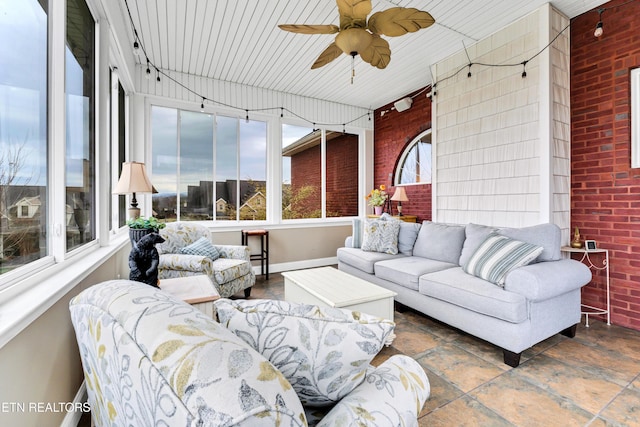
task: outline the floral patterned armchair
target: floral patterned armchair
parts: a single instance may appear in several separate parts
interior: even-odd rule
[[[248,247],[237,245],[217,245],[211,244],[219,256],[215,259],[205,255],[183,253],[184,248],[194,244],[203,238],[210,242],[211,238],[209,230],[204,226],[198,224],[185,222],[178,222],[174,223],[168,223],[164,229],[160,230],[160,235],[165,239],[164,243],[156,245],[160,256],[158,271],[160,280],[170,278],[185,277],[204,274],[210,278],[221,297],[226,298],[244,289],[245,298],[249,296],[256,279],[250,260],[250,251]]]
[[[376,368],[368,366],[348,392],[338,403],[326,408],[303,406],[296,390],[281,371],[264,356],[233,332],[195,308],[156,288],[128,280],[112,280],[90,287],[71,300],[70,309],[84,371],[93,424],[97,426],[150,426],[154,425],[185,426],[351,426],[355,425],[390,426],[418,426],[417,417],[429,394],[429,383],[422,367],[412,358],[402,355],[394,355]],[[339,327],[337,323],[323,331],[325,346],[333,343],[336,350],[341,350]],[[334,361],[317,367],[316,378],[332,377],[328,385],[334,384],[335,351],[326,354]],[[348,326],[359,334],[359,342],[368,338],[366,317],[360,322],[350,322]],[[310,305],[298,309],[288,308],[294,312],[308,312]],[[370,346],[361,344],[365,352]],[[329,310],[319,315],[332,314]]]

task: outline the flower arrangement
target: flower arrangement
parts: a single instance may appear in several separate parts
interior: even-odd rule
[[[374,188],[366,197],[369,206],[383,206],[386,202],[388,196],[385,190],[386,190],[385,185],[380,185],[379,188]]]

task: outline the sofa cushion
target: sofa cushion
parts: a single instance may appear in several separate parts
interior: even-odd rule
[[[181,248],[180,253],[184,254],[205,256],[213,260],[215,260],[220,257],[220,254],[216,247],[205,237],[201,237],[193,243]]]
[[[492,232],[478,248],[470,258],[467,264],[463,265],[464,271],[470,274],[489,281],[503,287],[507,274],[514,269],[529,264],[542,252],[543,248],[529,243],[523,242],[493,233]]]
[[[322,406],[336,403],[362,382],[370,362],[381,349],[389,335],[393,332],[395,324],[391,321],[361,313],[343,309],[272,300],[238,300],[221,299],[214,301],[220,322],[255,349],[270,360],[290,382],[304,405]]]
[[[459,262],[461,252],[465,236],[465,230],[464,226],[439,223],[428,221],[424,221],[420,229],[413,251],[412,255],[455,264]]]
[[[513,323],[520,323],[526,320],[528,316],[526,298],[519,294],[507,291],[487,281],[465,273],[461,267],[456,267],[424,275],[419,280],[419,293],[489,316]]]
[[[365,223],[362,243],[361,248],[364,251],[368,251],[385,253],[394,255],[398,253],[398,237],[400,225],[400,221],[376,220],[370,220]]]
[[[465,239],[459,261],[460,266],[467,264],[470,258],[477,249],[491,233],[498,230],[494,227],[470,223],[465,226]]]
[[[420,276],[424,274],[441,270],[448,268],[456,267],[458,265],[450,263],[413,256],[383,261],[381,261],[375,264],[374,269],[376,277],[387,280],[409,289],[417,291]]]
[[[543,247],[543,251],[538,257],[536,261],[555,261],[561,259],[561,230],[557,225],[549,223],[545,223],[528,227],[518,228],[502,228],[498,230],[498,234],[517,240]]]
[[[337,255],[338,261],[349,265],[369,274],[374,274],[374,265],[380,261],[404,257],[406,255],[400,254],[393,255],[389,254],[376,252],[368,252],[355,248],[344,247],[337,250]]]
[[[417,223],[411,223],[400,221],[400,226],[398,238],[398,252],[409,256],[413,255],[413,249],[419,233],[421,225]]]

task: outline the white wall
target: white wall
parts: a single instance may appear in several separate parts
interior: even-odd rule
[[[519,64],[514,66],[493,67],[478,65],[471,66],[472,77],[467,76],[469,60],[464,50],[437,64],[434,68],[435,90],[433,116],[434,140],[434,220],[455,223],[476,223],[504,226],[524,226],[553,221],[559,225],[568,238],[570,175],[569,152],[569,50],[568,33],[564,33],[548,48],[526,64],[526,78],[522,77],[523,67],[521,63],[537,54],[568,24],[568,20],[548,4],[467,49],[471,62],[491,64]]]

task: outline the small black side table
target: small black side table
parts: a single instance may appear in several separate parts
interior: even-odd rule
[[[250,260],[260,260],[261,264],[261,274],[265,276],[267,281],[269,278],[269,230],[258,229],[260,230],[242,230],[242,246],[248,246],[248,238],[251,236],[256,236],[260,237],[260,252],[256,254],[250,254]]]

